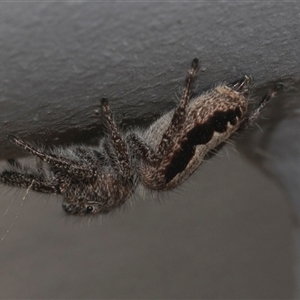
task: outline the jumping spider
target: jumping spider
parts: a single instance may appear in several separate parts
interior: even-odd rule
[[[198,69],[198,59],[194,59],[188,72],[182,94],[177,108],[162,116],[147,129],[143,131],[120,134],[106,99],[102,99],[101,106],[106,132],[97,149],[84,146],[74,146],[44,151],[10,134],[7,138],[13,143],[38,158],[46,164],[49,168],[36,168],[29,166],[23,166],[14,160],[9,160],[10,166],[0,174],[0,182],[8,185],[29,188],[40,193],[60,194],[64,195],[63,208],[67,213],[80,215],[87,214],[106,213],[123,204],[131,197],[140,182],[150,190],[169,190],[178,186],[192,174],[201,163],[205,155],[229,138],[233,132],[255,120],[266,103],[276,92],[269,94],[263,98],[257,109],[247,116],[249,90],[251,85],[250,79],[247,75],[241,80],[228,85],[223,84],[197,97],[190,99],[192,84]]]

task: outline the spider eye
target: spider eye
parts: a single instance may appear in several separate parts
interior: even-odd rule
[[[92,206],[87,206],[86,209],[86,213],[92,213],[94,211],[94,207]]]

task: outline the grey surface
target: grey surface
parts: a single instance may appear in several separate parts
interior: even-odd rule
[[[293,266],[295,257],[293,247],[290,212],[284,195],[272,182],[243,160],[241,156],[227,147],[221,154],[203,165],[185,185],[175,192],[160,197],[160,201],[151,199],[149,195],[144,198],[139,197],[123,211],[92,221],[90,225],[87,219],[64,217],[61,208],[61,199],[42,197],[33,192],[29,193],[28,197],[14,226],[4,241],[0,245],[0,259],[1,281],[0,298],[69,298],[170,299],[205,298],[216,299],[288,299],[292,297],[295,283]],[[9,191],[5,188],[8,194],[5,202],[1,202],[1,211],[5,211],[11,198],[15,198],[15,203],[5,217],[1,221],[1,234],[9,227],[18,210],[25,191]]]
[[[296,255],[293,251],[292,232],[299,236],[299,227],[290,224],[297,213],[299,189],[299,93],[298,89],[300,50],[299,44],[300,18],[300,5],[296,2],[199,2],[154,3],[148,2],[102,2],[95,3],[61,2],[42,2],[36,3],[0,2],[0,127],[0,154],[2,158],[20,155],[17,149],[6,142],[6,135],[11,132],[23,138],[48,144],[67,144],[71,142],[95,142],[101,129],[101,121],[97,115],[98,99],[104,95],[109,98],[113,110],[123,125],[146,125],[164,111],[174,106],[175,93],[180,91],[185,73],[192,58],[199,57],[202,63],[197,90],[204,90],[219,82],[235,80],[248,73],[255,79],[253,99],[257,100],[280,81],[286,85],[281,95],[269,105],[259,122],[261,130],[257,127],[236,140],[237,145],[256,164],[274,176],[272,183],[236,155],[219,158],[201,168],[193,179],[195,186],[176,193],[161,205],[140,199],[132,210],[106,217],[103,222],[95,221],[88,227],[86,220],[71,221],[60,212],[61,200],[52,199],[45,206],[45,197],[30,195],[9,235],[0,246],[0,296],[15,298],[103,297],[110,298],[152,297],[261,298],[291,298],[295,289],[293,276]],[[16,211],[25,192],[20,190],[17,196],[1,188],[1,210],[5,211],[10,199],[16,199]],[[8,229],[15,215],[14,208],[0,220],[1,235]],[[280,186],[285,188],[285,192],[279,190]]]
[[[285,189],[289,198],[289,204],[293,219],[297,250],[297,275],[296,280],[298,284],[296,296],[300,298],[300,232],[299,228],[300,212],[300,133],[299,103],[300,105],[300,86],[299,81],[289,80],[283,81],[285,88],[270,104],[260,120],[259,124],[263,130],[263,135],[256,130],[250,131],[240,139],[239,148],[258,166],[259,166],[279,184]],[[249,148],[249,144],[253,146]]]
[[[100,122],[93,111],[98,109],[98,99],[105,94],[111,101],[112,107],[123,124],[144,124],[174,106],[175,93],[179,92],[190,61],[195,57],[200,57],[203,71],[199,74],[198,89],[203,90],[219,82],[235,80],[246,74],[253,76],[256,87],[283,77],[292,76],[299,77],[299,24],[300,7],[297,3],[277,2],[235,2],[192,2],[162,3],[140,2],[100,2],[96,3],[58,2],[23,3],[19,2],[1,2],[0,13],[0,36],[2,45],[0,49],[0,88],[1,100],[0,120],[2,129],[0,135],[0,152],[3,158],[15,149],[10,147],[5,138],[8,132],[34,140],[40,139],[47,144],[74,142],[91,140],[99,130]]]
[[[292,208],[300,219],[300,203],[299,199],[300,187],[300,131],[300,112],[300,82],[293,80],[280,80],[284,87],[282,91],[269,103],[267,108],[263,113],[257,125],[260,126],[260,131],[253,128],[238,139],[238,147],[254,162],[270,175],[285,188],[291,201]]]

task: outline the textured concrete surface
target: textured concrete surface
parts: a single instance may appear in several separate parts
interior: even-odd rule
[[[300,5],[294,2],[186,2],[170,3],[132,2],[114,3],[42,2],[36,3],[0,2],[0,127],[0,157],[4,158],[21,155],[18,150],[7,143],[5,136],[11,132],[23,138],[48,144],[65,144],[73,142],[96,142],[102,125],[97,114],[99,98],[105,95],[110,99],[112,108],[123,125],[146,125],[164,111],[174,106],[175,93],[180,91],[185,73],[192,57],[200,57],[202,64],[197,90],[202,91],[218,82],[234,80],[248,73],[255,79],[253,94],[255,101],[280,81],[285,87],[281,96],[272,102],[259,121],[259,126],[236,140],[237,146],[258,166],[273,176],[272,182],[237,155],[218,157],[203,166],[187,186],[172,194],[160,205],[153,201],[137,199],[133,209],[94,221],[88,227],[87,220],[65,218],[60,210],[61,199],[49,198],[30,193],[23,208],[8,236],[0,245],[0,297],[5,298],[127,298],[200,298],[290,298],[295,295],[296,283],[300,281],[294,276],[296,257],[292,234],[299,237],[299,229],[294,220],[299,211],[299,114],[299,59]],[[11,208],[0,220],[1,236],[9,228],[20,206],[24,191],[13,192],[1,187],[1,211]],[[15,199],[15,204],[9,205],[10,199]]]

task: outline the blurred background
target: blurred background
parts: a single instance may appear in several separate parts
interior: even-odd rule
[[[300,297],[299,284],[300,280],[299,263],[300,244],[298,220],[300,211],[299,193],[300,151],[299,132],[299,58],[300,6],[291,2],[92,2],[37,2],[0,2],[0,125],[0,155],[2,160],[25,155],[20,150],[7,142],[6,135],[11,133],[29,141],[47,145],[67,145],[71,143],[96,144],[103,132],[99,115],[99,98],[106,96],[122,128],[147,126],[163,113],[173,108],[191,60],[196,56],[202,62],[195,89],[200,92],[225,81],[231,82],[249,73],[254,79],[252,98],[253,105],[279,83],[283,85],[282,91],[266,108],[253,128],[236,136],[220,153],[204,163],[185,184],[173,192],[157,195],[136,196],[127,206],[106,216],[91,219],[65,216],[61,208],[62,198],[29,192],[25,201],[21,200],[27,191],[0,186],[0,238],[6,237],[0,244],[0,298],[120,298],[272,298],[283,299]]]

